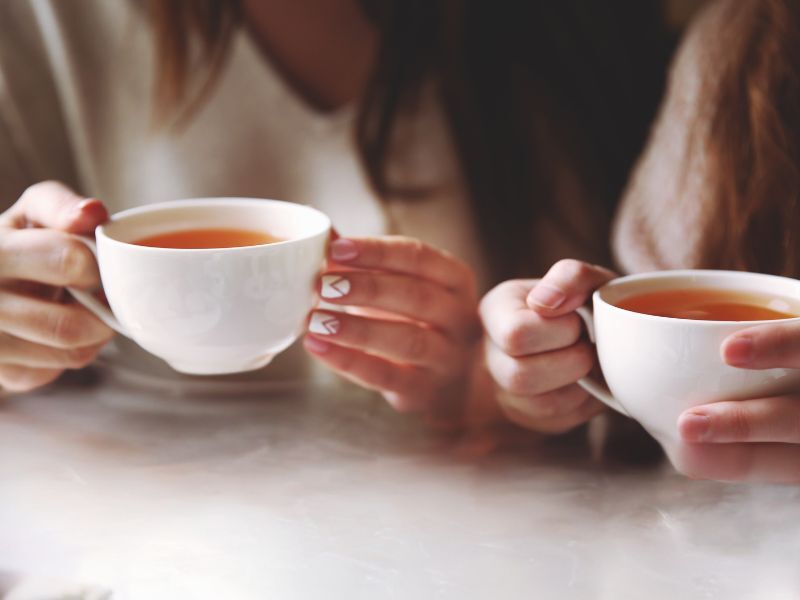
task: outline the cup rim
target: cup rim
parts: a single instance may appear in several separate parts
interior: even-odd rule
[[[111,216],[107,222],[97,226],[95,233],[96,239],[103,239],[113,244],[129,248],[133,247],[142,252],[165,252],[177,254],[184,253],[214,253],[223,252],[228,253],[252,251],[257,248],[277,248],[328,234],[332,226],[330,218],[320,210],[304,204],[281,200],[250,197],[200,197],[194,198],[173,200],[143,205],[118,212]],[[140,245],[116,239],[107,233],[106,227],[128,218],[144,213],[156,212],[186,206],[211,206],[232,203],[247,206],[258,206],[262,207],[268,204],[291,208],[299,211],[308,213],[322,219],[322,225],[309,233],[279,241],[256,245],[215,248],[166,248]]]
[[[608,282],[596,290],[592,295],[593,302],[601,304],[609,308],[613,311],[636,316],[643,319],[666,322],[691,323],[695,326],[728,326],[732,325],[747,326],[754,326],[775,323],[781,323],[800,322],[800,316],[781,319],[736,321],[722,320],[687,319],[647,314],[622,308],[605,299],[602,295],[610,290],[636,281],[709,276],[713,275],[760,279],[764,281],[788,281],[800,286],[800,280],[783,276],[743,271],[704,269],[676,269],[645,272],[618,277]]]

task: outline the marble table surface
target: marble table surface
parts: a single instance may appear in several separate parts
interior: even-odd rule
[[[161,393],[103,379],[58,384],[48,390],[4,401],[0,410],[0,595],[10,599],[91,598],[137,599],[504,599],[800,599],[800,488],[771,486],[746,486],[687,480],[663,464],[644,466],[594,459],[576,436],[555,442],[513,444],[491,453],[464,451],[464,441],[428,431],[412,418],[395,414],[367,393],[320,388],[262,396],[202,397]]]

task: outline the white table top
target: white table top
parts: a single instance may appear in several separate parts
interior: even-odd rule
[[[39,586],[90,584],[90,589],[111,591],[114,599],[306,599],[510,598],[605,599],[800,599],[800,488],[765,486],[740,486],[685,480],[666,466],[645,469],[593,463],[579,444],[530,445],[473,458],[453,442],[429,432],[365,394],[312,393],[307,398],[213,399],[163,397],[107,381],[95,384],[66,385],[6,402],[0,413],[0,584],[19,583],[9,598],[83,597],[31,592]]]

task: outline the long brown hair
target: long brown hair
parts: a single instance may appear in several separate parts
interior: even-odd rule
[[[360,107],[355,134],[364,167],[376,192],[383,198],[393,191],[385,173],[397,114],[412,103],[423,82],[431,78],[437,82],[479,227],[490,256],[493,277],[498,280],[526,273],[533,219],[542,213],[557,214],[554,162],[563,158],[592,198],[600,216],[599,229],[610,220],[631,165],[640,150],[661,92],[667,45],[661,29],[659,0],[583,0],[487,2],[483,0],[358,0],[379,31],[380,44],[373,74]],[[157,100],[164,116],[183,104],[201,101],[224,60],[225,52],[242,16],[239,0],[150,0],[158,57]],[[191,93],[192,79],[205,81]],[[550,147],[538,142],[546,138]]]
[[[725,49],[720,79],[706,92],[712,109],[710,129],[703,150],[709,165],[710,205],[715,213],[703,247],[702,264],[708,267],[741,269],[800,276],[800,4],[795,0],[737,0],[726,5],[718,47]]]

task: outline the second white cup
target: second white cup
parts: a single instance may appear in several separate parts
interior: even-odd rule
[[[721,356],[721,344],[726,337],[742,329],[775,321],[718,321],[675,318],[650,315],[620,308],[616,304],[628,297],[651,292],[680,289],[709,289],[767,294],[800,301],[800,281],[783,277],[742,272],[703,270],[675,270],[640,274],[614,279],[593,294],[593,315],[584,309],[580,311],[597,346],[599,362],[608,387],[590,377],[578,382],[590,393],[616,410],[635,419],[668,448],[678,439],[677,420],[682,412],[694,406],[726,400],[755,398],[800,391],[800,369],[747,370],[726,365]],[[799,317],[779,322],[800,321]]]

